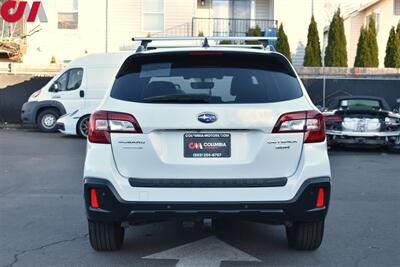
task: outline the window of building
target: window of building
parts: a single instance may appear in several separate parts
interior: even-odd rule
[[[57,0],[58,18],[58,28],[61,29],[77,29],[78,27],[78,0]]]
[[[164,0],[142,0],[143,14],[142,27],[144,32],[160,32],[164,31]]]
[[[399,16],[400,16],[400,0],[394,0],[394,15]]]

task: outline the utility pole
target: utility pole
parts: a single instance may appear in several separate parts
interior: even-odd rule
[[[322,54],[322,58],[323,76],[323,88],[322,95],[323,93],[322,106],[324,110],[326,106],[326,82],[325,65],[325,54],[326,50],[325,43],[325,33],[323,30],[323,37]],[[329,32],[330,28],[328,26],[327,36],[329,36]]]
[[[105,6],[106,4],[105,9],[105,52],[108,53],[108,13],[109,5],[108,7],[109,2],[108,0],[104,0],[106,1]]]

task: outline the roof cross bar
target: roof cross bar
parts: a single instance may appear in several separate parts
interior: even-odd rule
[[[261,43],[264,49],[267,49],[271,51],[275,51],[274,46],[269,42],[273,41],[277,41],[277,37],[252,36],[244,37],[219,37],[210,36],[206,37],[133,37],[132,40],[135,41],[140,41],[141,43],[136,52],[142,52],[147,50],[148,44],[154,41],[203,41],[202,44],[203,47],[210,47],[209,43],[210,39],[212,41],[257,41]]]

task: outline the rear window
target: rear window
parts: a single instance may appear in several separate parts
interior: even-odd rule
[[[381,108],[381,104],[379,100],[369,99],[345,99],[340,101],[340,107],[345,109],[352,108],[366,108],[379,109]]]
[[[302,91],[299,83],[289,63],[281,56],[277,54],[270,54],[227,52],[179,52],[181,53],[143,54],[136,54],[127,59],[118,73],[111,92],[111,97],[121,100],[144,103],[209,103],[218,104],[241,103],[267,103],[291,100],[302,96]]]

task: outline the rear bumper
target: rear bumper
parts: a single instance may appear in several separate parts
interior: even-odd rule
[[[329,177],[320,177],[306,180],[300,188],[294,198],[288,201],[248,202],[240,202],[240,195],[237,196],[238,202],[192,202],[130,202],[122,200],[111,183],[105,179],[93,178],[85,178],[84,187],[84,196],[88,220],[109,222],[112,221],[119,221],[133,223],[138,223],[155,221],[184,219],[191,220],[206,218],[218,219],[223,218],[250,220],[255,220],[268,223],[282,223],[290,221],[308,221],[323,220],[327,214],[330,197],[330,190],[331,186]],[[96,188],[99,205],[99,209],[94,209],[90,207],[90,189]],[[320,208],[315,207],[319,188],[324,188],[325,192],[325,198],[324,207]],[[247,188],[243,188],[244,192]]]
[[[57,130],[58,130],[62,133],[66,132],[65,131],[65,124],[61,122],[57,122]]]
[[[367,138],[386,137],[396,137],[400,135],[400,131],[396,131],[378,132],[359,132],[343,131],[327,130],[326,133],[329,136],[338,136],[353,137],[353,138],[360,137]]]
[[[80,119],[72,117],[68,114],[61,116],[57,121],[57,128],[60,133],[67,135],[77,135],[76,126],[77,128],[77,121]]]
[[[400,136],[400,132],[397,131],[393,132],[373,132],[367,133],[349,132],[331,131],[327,131],[328,144],[332,145],[332,144],[355,145],[379,145],[383,146],[388,145],[393,145]]]

